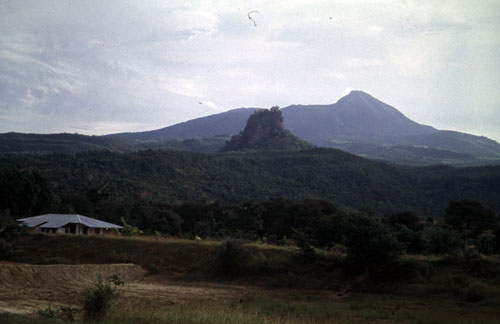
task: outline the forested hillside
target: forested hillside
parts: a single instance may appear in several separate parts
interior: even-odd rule
[[[89,152],[72,155],[56,154],[40,156],[29,155],[0,158],[0,170],[39,170],[41,176],[47,180],[57,195],[69,201],[77,196],[83,206],[87,200],[103,200],[99,194],[109,200],[132,201],[136,199],[177,204],[186,201],[216,201],[222,203],[243,203],[253,200],[262,200],[279,197],[297,200],[314,198],[327,200],[339,206],[354,208],[369,206],[382,213],[394,211],[411,210],[423,216],[441,216],[449,200],[476,199],[495,211],[500,211],[500,167],[485,167],[456,169],[451,167],[400,168],[368,160],[334,149],[314,149],[305,151],[283,152],[274,151],[264,152],[230,153],[211,155],[184,152],[162,151],[148,151],[129,153]],[[3,189],[8,191],[8,184],[3,184]]]

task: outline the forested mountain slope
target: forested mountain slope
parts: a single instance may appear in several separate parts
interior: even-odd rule
[[[29,155],[0,158],[0,168],[38,169],[59,195],[73,195],[104,187],[109,196],[119,199],[130,199],[141,198],[172,203],[187,201],[218,201],[222,203],[236,203],[280,197],[292,199],[325,199],[339,205],[354,208],[370,206],[381,212],[411,210],[426,216],[440,216],[450,200],[476,199],[495,211],[500,211],[500,167],[485,167],[456,169],[451,167],[401,168],[365,159],[334,149],[312,149],[301,151],[287,151],[239,152],[210,155],[185,152],[159,151],[147,151],[130,153],[88,152],[74,155],[58,154],[41,156]]]

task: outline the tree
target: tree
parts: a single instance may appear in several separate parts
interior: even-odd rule
[[[36,170],[27,170],[5,169],[0,172],[0,210],[6,210],[11,215],[15,217],[28,216],[50,212],[54,212],[59,209],[60,201],[59,197],[53,192],[47,180]]]
[[[451,201],[446,209],[445,222],[453,228],[460,234],[461,232],[466,245],[469,243],[469,239],[476,237],[487,230],[493,230],[495,225],[495,215],[491,210],[484,208],[480,202],[472,200],[462,200],[458,201]]]
[[[388,230],[377,218],[361,213],[355,213],[346,219],[345,240],[344,244],[348,251],[348,256],[355,264],[364,268],[366,273],[370,270],[378,271],[397,262],[401,254],[403,249],[402,245],[394,238]]]
[[[490,255],[494,252],[495,245],[497,238],[491,231],[486,231],[479,235],[476,240],[476,245],[479,251],[480,252],[486,255]]]
[[[423,227],[422,220],[419,216],[414,213],[410,211],[395,213],[386,216],[385,221],[389,225],[396,228],[398,224],[403,225],[413,231],[420,231]]]
[[[123,226],[122,230],[121,231],[122,235],[129,236],[140,235],[144,233],[138,228],[127,223],[124,217],[121,217],[122,226]]]
[[[459,251],[463,248],[463,242],[460,238],[459,234],[451,228],[444,226],[432,226],[434,227],[429,227],[424,230],[424,242],[426,249],[429,253],[436,254],[448,254],[455,253]]]

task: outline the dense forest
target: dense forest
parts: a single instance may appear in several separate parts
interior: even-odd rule
[[[500,208],[500,167],[455,168],[440,166],[421,168],[400,168],[368,160],[334,149],[313,149],[304,151],[284,152],[254,152],[208,155],[185,152],[161,151],[144,151],[131,153],[91,152],[75,154],[25,155],[0,158],[0,176],[3,204],[2,209],[15,216],[29,216],[42,211],[71,210],[92,216],[100,203],[108,209],[112,206],[135,203],[162,203],[177,205],[187,201],[202,203],[238,204],[281,197],[297,201],[308,199],[326,200],[340,207],[355,209],[368,206],[380,214],[409,210],[423,217],[441,217],[449,201],[467,199],[480,201],[485,207],[498,212]],[[42,197],[28,197],[39,183],[44,183],[59,200],[58,207],[32,207],[47,199]]]
[[[390,264],[403,252],[417,254],[457,254],[473,244],[482,254],[499,253],[500,247],[500,217],[477,201],[471,200],[450,201],[443,211],[443,218],[437,219],[430,217],[424,218],[410,211],[404,211],[381,214],[368,207],[353,209],[341,208],[328,201],[311,199],[298,201],[281,198],[235,204],[221,204],[217,202],[186,202],[174,204],[137,197],[133,200],[112,198],[104,187],[95,187],[80,195],[58,195],[52,191],[48,182],[36,171],[10,171],[2,174],[2,192],[0,206],[3,210],[2,223],[7,225],[10,215],[30,215],[51,212],[72,213],[76,212],[125,225],[122,234],[128,235],[142,231],[148,235],[222,239],[231,238],[285,245],[297,245],[307,257],[312,257],[320,250],[335,250],[348,253],[355,258],[355,266]]]
[[[200,240],[210,239],[225,240],[217,257],[221,266],[229,262],[222,272],[226,275],[240,274],[235,266],[242,255],[241,242],[248,241],[298,247],[302,260],[315,260],[315,266],[328,251],[343,255],[342,266],[348,273],[369,273],[372,278],[387,278],[409,271],[400,257],[404,254],[463,255],[479,252],[488,255],[500,252],[500,218],[490,206],[497,206],[499,167],[460,169],[445,167],[419,168],[399,168],[363,159],[331,148],[291,152],[253,152],[212,155],[165,151],[148,151],[133,153],[88,152],[74,155],[18,156],[0,159],[0,260],[12,258],[16,251],[12,239],[21,229],[12,222],[14,218],[50,213],[77,213],[124,225],[121,235],[146,234],[161,237],[175,236]]]

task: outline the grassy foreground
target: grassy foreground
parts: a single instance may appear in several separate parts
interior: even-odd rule
[[[176,305],[165,307],[152,306],[148,307],[115,304],[105,317],[95,323],[108,324],[135,324],[139,323],[152,324],[168,323],[173,324],[238,324],[245,323],[252,324],[262,323],[266,324],[333,323],[419,323],[423,324],[440,323],[447,324],[498,323],[499,313],[489,303],[468,304],[466,305],[443,299],[434,298],[426,301],[390,296],[380,296],[364,294],[351,296],[347,298],[335,299],[302,295],[274,296],[256,296],[244,298],[229,305],[205,304],[198,304]],[[5,324],[36,323],[80,323],[57,318],[43,318],[31,315],[0,314],[0,322]]]
[[[342,269],[342,260],[333,255],[320,255],[314,260],[303,260],[297,248],[252,244],[248,244],[243,247],[248,255],[243,268],[232,280],[262,287],[245,297],[218,302],[211,301],[203,302],[191,301],[169,305],[149,305],[143,300],[117,298],[109,312],[98,323],[106,324],[165,323],[191,324],[254,323],[420,323],[497,323],[500,316],[500,261],[498,256],[487,257],[476,255],[453,258],[425,256],[405,256],[402,260],[400,272],[408,270],[403,275],[388,282],[370,280],[354,285],[348,297],[337,297],[336,293],[348,281],[353,282],[353,278]],[[135,263],[152,273],[171,279],[181,280],[214,281],[225,285],[227,278],[218,277],[214,271],[217,267],[216,256],[221,242],[199,241],[145,237],[136,238],[116,237],[93,237],[37,234],[21,237],[16,240],[12,261],[36,264]],[[42,318],[36,314],[30,315],[0,314],[0,323],[71,323],[66,318]]]

